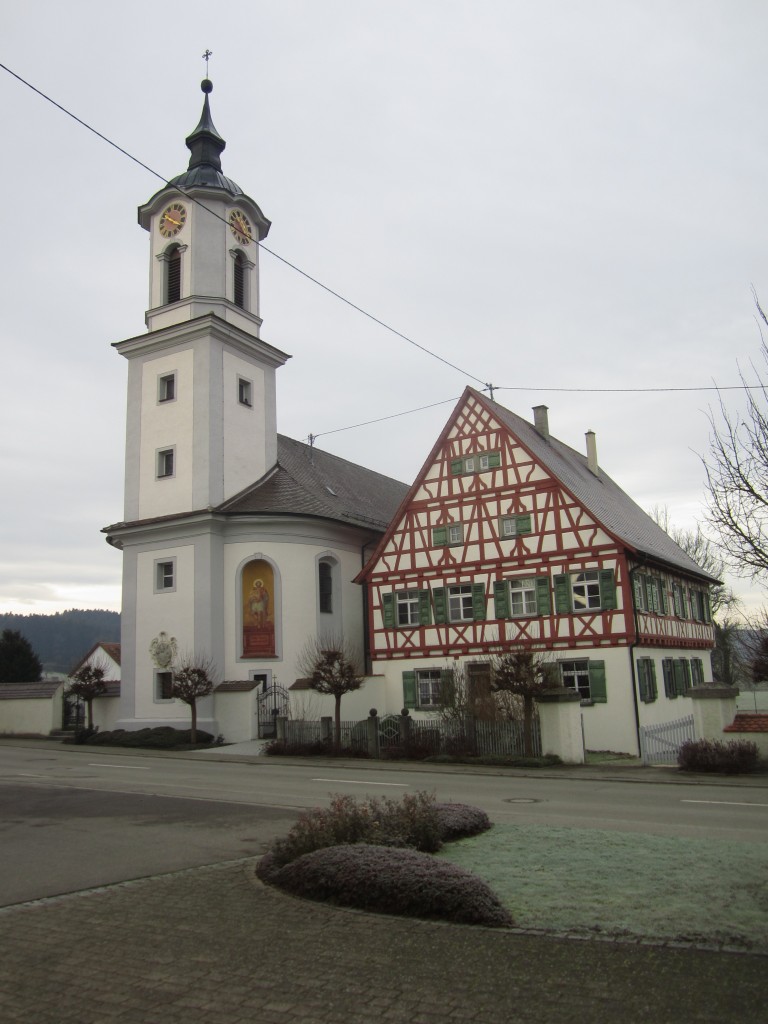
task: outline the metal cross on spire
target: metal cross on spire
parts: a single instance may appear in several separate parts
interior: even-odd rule
[[[212,55],[212,51],[209,50],[211,49],[207,49],[202,56],[206,63],[206,78],[208,78],[208,65],[209,59]]]

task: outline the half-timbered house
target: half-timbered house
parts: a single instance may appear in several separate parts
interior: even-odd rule
[[[475,390],[467,388],[409,492],[358,579],[367,589],[371,673],[385,679],[389,702],[400,702],[417,713],[435,711],[445,671],[460,664],[469,678],[487,676],[489,659],[494,653],[520,646],[539,652],[551,662],[563,686],[580,692],[586,748],[638,752],[639,726],[679,718],[689,712],[688,688],[711,678],[709,653],[715,641],[709,603],[710,579],[598,465],[594,434],[588,432],[585,456],[550,435],[546,407],[535,408],[533,425]]]

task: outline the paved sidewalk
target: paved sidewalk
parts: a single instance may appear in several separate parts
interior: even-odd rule
[[[196,869],[0,910],[0,1019],[6,1024],[316,1024],[441,1024],[459,1022],[534,1024],[713,1024],[765,1024],[766,957],[685,949],[537,937],[481,928],[369,915],[300,901],[265,887],[253,879],[253,861]]]

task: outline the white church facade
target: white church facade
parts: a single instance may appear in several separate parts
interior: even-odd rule
[[[150,238],[150,307],[146,315],[147,333],[114,345],[129,364],[124,519],[104,529],[109,543],[123,551],[121,698],[117,728],[133,729],[163,725],[186,726],[190,709],[170,696],[173,665],[178,656],[210,660],[218,680],[239,680],[241,690],[264,690],[275,684],[289,685],[298,677],[297,660],[305,645],[317,637],[342,635],[363,648],[364,592],[353,581],[408,489],[405,485],[276,433],[276,373],[290,356],[260,338],[258,244],[271,227],[256,203],[220,170],[224,142],[213,125],[209,106],[210,81],[203,81],[203,116],[186,142],[191,154],[188,168],[139,209],[139,222]],[[213,696],[200,701],[197,725],[215,735],[223,731]],[[251,701],[243,722],[227,714],[227,740],[255,736]]]

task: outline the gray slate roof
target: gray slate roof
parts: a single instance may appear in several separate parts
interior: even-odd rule
[[[0,700],[11,699],[51,699],[63,684],[65,680],[44,680],[37,682],[30,682],[22,683],[6,682],[0,683]]]
[[[550,435],[549,439],[543,438],[532,424],[476,391],[469,389],[475,396],[489,407],[495,415],[525,446],[584,506],[607,530],[641,555],[660,561],[707,580],[715,580],[703,570],[600,468],[598,477],[590,471],[586,457]]]
[[[260,480],[218,507],[216,511],[231,514],[291,514],[323,518],[380,531],[385,529],[408,491],[408,485],[282,435],[278,435],[278,465]]]

